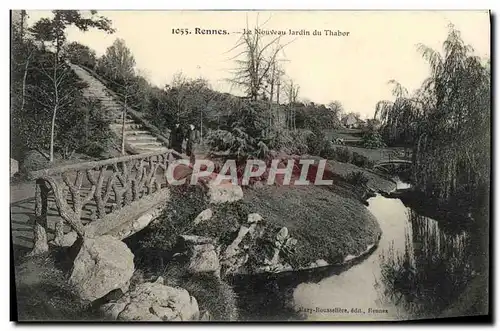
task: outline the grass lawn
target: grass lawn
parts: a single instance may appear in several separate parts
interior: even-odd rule
[[[380,230],[378,223],[374,217],[361,202],[344,189],[334,186],[329,187],[307,186],[266,186],[257,188],[245,189],[244,202],[250,210],[260,213],[268,224],[276,228],[287,227],[291,236],[298,240],[296,258],[299,265],[303,266],[322,258],[330,264],[342,262],[347,255],[357,255],[366,250],[367,246],[376,243]]]

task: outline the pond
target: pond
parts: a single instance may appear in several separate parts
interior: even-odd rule
[[[450,233],[441,228],[437,221],[420,215],[404,205],[399,199],[390,199],[378,195],[368,200],[368,208],[377,219],[383,232],[377,249],[365,259],[354,266],[342,268],[328,268],[303,275],[258,279],[237,284],[237,289],[244,302],[241,307],[242,318],[248,320],[328,320],[332,321],[416,319],[438,317],[453,306],[462,307],[464,299],[459,296],[466,290],[467,285],[477,274],[473,267],[474,263],[474,240],[468,232],[463,231]],[[460,308],[451,309],[451,315],[458,316],[463,313]],[[397,188],[406,188],[406,184],[399,182]],[[487,294],[481,293],[480,297]]]

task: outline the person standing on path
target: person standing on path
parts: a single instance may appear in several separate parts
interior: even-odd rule
[[[182,152],[183,134],[182,129],[179,123],[177,123],[174,128],[171,132],[170,141],[170,148],[174,150],[179,153],[183,153]]]
[[[194,142],[196,138],[195,126],[191,124],[189,126],[189,130],[186,136],[187,141],[186,146],[186,154],[187,156],[191,156],[193,154],[193,150]]]

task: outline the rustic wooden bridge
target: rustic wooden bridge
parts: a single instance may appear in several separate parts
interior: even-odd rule
[[[31,222],[24,227],[32,227],[34,235],[30,238],[25,238],[17,245],[31,246],[33,254],[48,251],[48,242],[58,246],[71,246],[78,238],[109,235],[121,240],[142,229],[158,216],[169,201],[168,175],[180,180],[184,175],[169,174],[168,165],[173,161],[187,158],[184,156],[166,148],[158,151],[97,161],[87,162],[29,172],[29,178],[36,183],[35,188],[34,199],[20,201],[11,205],[11,217],[13,224],[23,212]],[[30,241],[35,244],[29,245]]]

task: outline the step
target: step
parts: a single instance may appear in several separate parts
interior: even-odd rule
[[[150,132],[145,130],[130,130],[126,132],[127,137],[131,136],[144,135],[150,135]]]
[[[160,151],[164,149],[165,147],[161,146],[163,147],[150,148],[152,149],[144,148],[134,148],[135,151],[140,154],[144,153],[148,153],[156,151]]]
[[[127,135],[127,140],[132,142],[135,141],[156,141],[157,139],[157,138],[149,134],[144,134],[142,135]]]
[[[112,117],[113,123],[116,124],[122,124],[123,121],[121,117]],[[132,124],[132,123],[136,124],[134,120],[132,119],[126,118],[125,120],[125,124]]]
[[[136,146],[139,148],[146,148],[160,146],[164,146],[163,143],[155,141],[131,141],[127,139],[127,140],[130,144],[130,145],[135,147]]]
[[[142,126],[141,124],[133,123],[128,123],[130,124],[125,124],[124,127],[126,131],[137,129],[141,128]],[[111,123],[113,124],[110,124],[111,129],[122,129],[122,124],[120,123],[121,124],[115,123]]]

